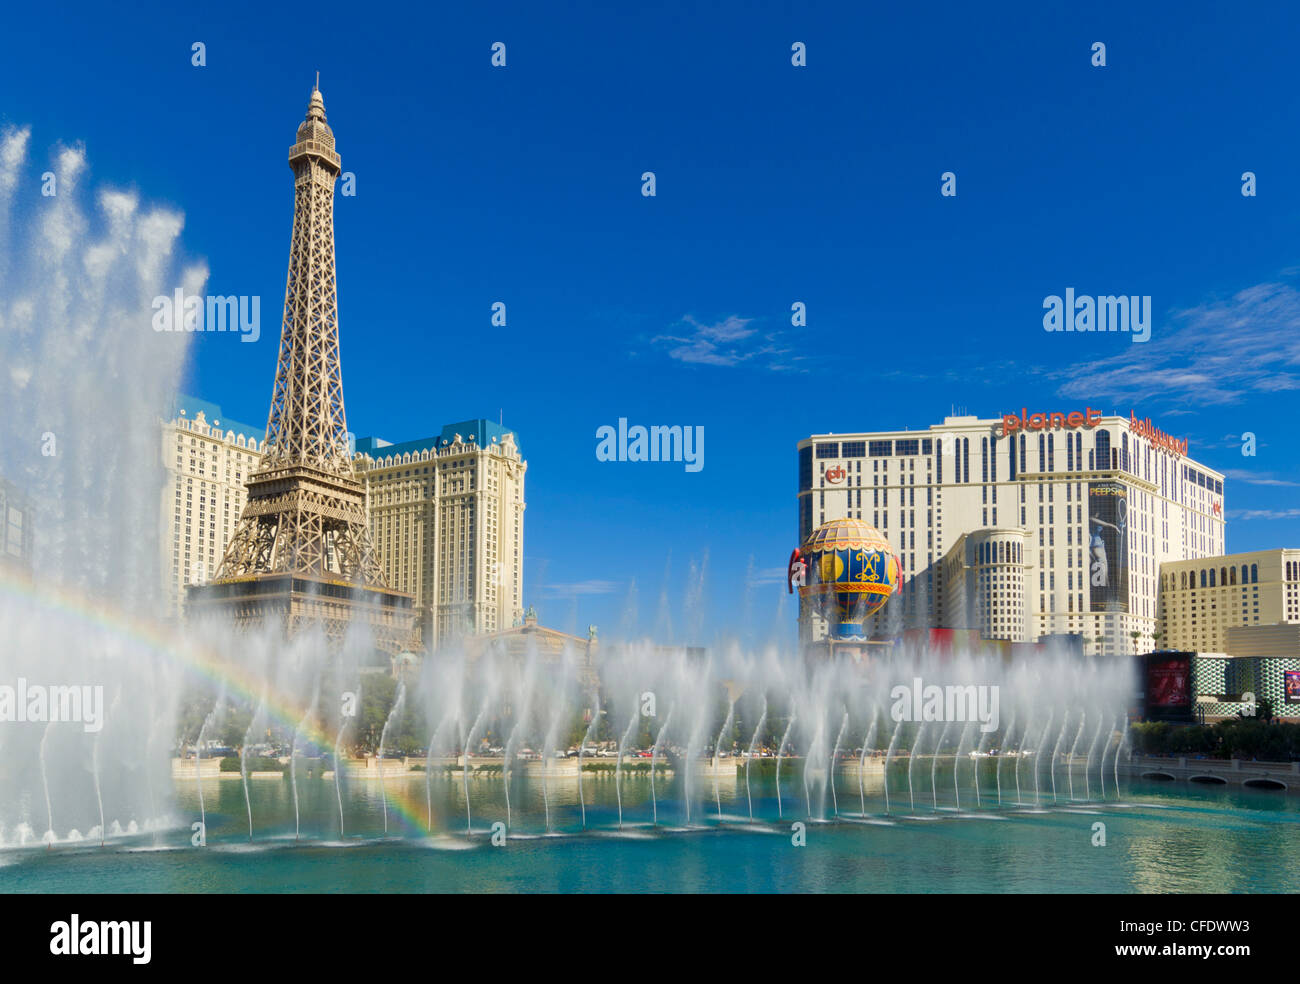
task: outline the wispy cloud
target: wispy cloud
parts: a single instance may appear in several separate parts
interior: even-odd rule
[[[1277,478],[1270,473],[1260,472],[1254,472],[1244,469],[1226,469],[1224,472],[1225,478],[1247,484],[1270,486],[1300,487],[1300,482]]]
[[[712,324],[704,324],[688,314],[666,333],[652,338],[652,344],[667,348],[668,358],[690,364],[729,367],[750,364],[774,371],[799,371],[803,356],[794,355],[789,347],[782,344],[780,332],[761,332],[753,325],[754,319],[733,315]]]
[[[612,594],[622,589],[623,585],[618,582],[605,580],[588,580],[577,582],[545,585],[544,594],[551,598],[573,598],[579,596]]]
[[[1237,403],[1247,394],[1300,390],[1300,291],[1284,283],[1261,283],[1230,296],[1175,313],[1162,325],[1155,325],[1150,342],[1125,346],[1125,352],[1052,375],[1061,380],[1060,395],[1074,398],[1111,398],[1118,402],[1171,402],[1194,400],[1199,406]]]
[[[747,580],[748,585],[756,586],[785,583],[787,575],[786,569],[782,567],[772,567],[751,571]]]
[[[1280,509],[1282,510],[1266,509],[1240,510],[1227,510],[1228,519],[1251,520],[1272,520],[1300,518],[1300,508]]]

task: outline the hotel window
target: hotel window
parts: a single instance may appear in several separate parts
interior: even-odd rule
[[[881,441],[872,441],[868,443],[868,452],[871,457],[886,457],[892,454],[892,441],[887,440]]]
[[[839,442],[830,442],[828,443],[821,443],[816,445],[816,455],[817,459],[836,458],[839,456]]]
[[[841,456],[845,458],[861,458],[866,456],[866,443],[863,441],[844,441],[841,446]]]

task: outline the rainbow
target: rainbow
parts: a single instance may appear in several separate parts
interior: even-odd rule
[[[222,688],[256,707],[264,700],[268,716],[290,731],[298,730],[307,708],[290,700],[284,695],[263,691],[263,679],[245,667],[224,658],[217,649],[180,632],[177,628],[155,619],[135,616],[85,594],[52,584],[40,583],[22,570],[0,567],[0,599],[9,598],[31,610],[44,611],[141,647],[169,663]],[[406,788],[412,784],[405,781],[387,796],[387,801],[413,828],[424,830],[429,817],[421,783],[419,798]],[[309,720],[301,732],[320,747],[333,748],[334,738]]]

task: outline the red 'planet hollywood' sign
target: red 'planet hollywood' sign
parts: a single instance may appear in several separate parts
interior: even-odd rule
[[[1002,432],[1004,436],[1020,431],[1034,431],[1064,428],[1095,427],[1103,415],[1101,411],[1086,407],[1085,411],[1037,413],[1030,415],[1024,407],[1020,416],[1010,414],[1002,416]],[[1176,439],[1155,427],[1149,418],[1139,421],[1134,413],[1130,410],[1130,431],[1137,436],[1145,438],[1155,445],[1181,456],[1187,453],[1188,441]]]

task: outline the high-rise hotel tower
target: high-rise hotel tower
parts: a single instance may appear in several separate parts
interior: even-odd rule
[[[905,586],[868,624],[870,634],[884,639],[916,626],[978,629],[986,638],[1025,642],[1056,634],[1082,634],[1090,652],[1129,653],[1159,630],[1160,564],[1221,554],[1224,548],[1223,475],[1187,458],[1187,444],[1162,432],[1149,421],[1084,407],[1038,413],[1027,408],[992,418],[950,416],[925,430],[814,435],[798,443],[798,528],[800,543],[820,522],[848,516],[871,522],[888,539],[903,563]],[[815,615],[801,612],[801,636],[818,639],[826,631]]]
[[[418,633],[413,633],[412,596],[390,589],[370,537],[363,485],[354,477],[343,397],[332,199],[341,164],[320,91],[315,87],[287,157],[294,176],[294,215],[280,344],[262,457],[246,480],[247,498],[214,580],[188,588],[190,613],[223,612],[242,626],[277,623],[290,633],[319,624],[331,639],[342,639],[353,624],[366,624],[376,649],[393,654],[419,646]]]

